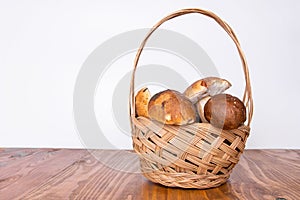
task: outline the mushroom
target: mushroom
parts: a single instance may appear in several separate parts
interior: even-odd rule
[[[190,85],[184,92],[183,94],[188,98],[189,98],[192,103],[195,103],[204,96],[207,92],[208,88],[206,82],[202,79],[200,80],[199,80]]]
[[[201,122],[208,122],[205,117],[204,114],[204,107],[207,102],[211,97],[209,96],[207,96],[199,100],[196,104],[196,108],[200,118]]]
[[[184,91],[184,95],[190,99],[194,104],[204,97],[209,96],[213,96],[217,94],[219,94],[223,92],[230,87],[231,87],[231,83],[228,81],[227,80],[216,77],[208,77],[206,78],[201,79],[197,81],[196,81],[192,84]]]
[[[231,87],[231,83],[225,79],[223,79],[216,77],[208,77],[203,79],[206,83],[208,88],[208,94],[209,96],[213,96],[217,94],[219,94],[223,92],[229,88]]]
[[[224,129],[235,129],[237,128],[246,121],[246,109],[244,104],[241,100],[234,96],[227,94],[217,94],[209,99],[207,103],[205,104],[204,109],[204,115],[207,121],[211,123],[213,126]]]
[[[137,116],[141,116],[149,118],[148,109],[148,104],[151,97],[151,95],[149,89],[147,87],[143,87],[145,88],[140,89],[137,93],[135,97],[135,104],[136,114]]]
[[[148,112],[151,119],[155,120],[164,124],[183,125],[193,123],[196,121],[197,117],[196,109],[192,103],[189,99],[179,92],[174,90],[167,90],[160,92],[155,95],[150,99],[148,107]]]

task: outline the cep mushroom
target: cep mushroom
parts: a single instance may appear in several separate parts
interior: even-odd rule
[[[156,94],[150,99],[148,107],[148,112],[151,119],[155,120],[164,124],[183,125],[193,123],[196,121],[197,117],[196,109],[190,100],[182,94],[174,90],[166,90]]]
[[[236,129],[246,121],[246,109],[244,103],[239,99],[238,98],[228,94],[219,94],[210,98],[204,107],[204,115],[207,121],[214,126],[220,128],[228,130],[231,129]]]
[[[151,95],[149,89],[147,87],[143,87],[145,88],[140,89],[137,93],[135,97],[135,104],[136,114],[137,116],[141,116],[149,118],[148,109],[148,104],[151,97]]]
[[[209,96],[207,96],[203,98],[198,101],[196,105],[196,108],[199,115],[200,119],[202,123],[208,122],[205,117],[204,114],[204,107],[205,105],[211,97]]]
[[[197,81],[196,81],[192,84],[184,91],[184,95],[190,99],[194,104],[204,97],[209,96],[213,96],[217,94],[219,94],[223,92],[230,87],[231,87],[231,83],[228,81],[227,80],[216,77],[208,77],[206,78],[201,79]]]

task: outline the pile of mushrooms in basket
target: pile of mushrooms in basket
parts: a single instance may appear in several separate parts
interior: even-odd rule
[[[178,91],[169,89],[159,92],[152,97],[148,88],[143,88],[138,91],[135,97],[135,107],[137,116],[143,116],[164,124],[175,125],[185,125],[195,123],[209,123],[214,126],[226,130],[235,129],[242,125],[246,120],[246,109],[244,103],[236,97],[226,93],[224,93],[227,89],[231,87],[231,83],[224,79],[216,77],[207,77],[196,81],[187,88],[182,93]]]

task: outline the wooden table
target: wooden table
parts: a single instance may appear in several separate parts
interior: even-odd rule
[[[132,151],[118,150],[41,149],[0,149],[0,200],[22,199],[51,199],[55,200],[66,199],[99,199],[103,200],[110,199],[124,200],[143,199],[168,199],[173,200],[180,199],[184,200],[193,199],[223,199],[221,200],[243,199],[260,200],[265,199],[280,200],[284,199],[293,200],[300,200],[300,150],[246,150],[241,158],[239,163],[234,169],[229,180],[224,184],[217,188],[202,190],[169,188],[156,184],[150,182],[139,173],[139,162],[137,156]]]

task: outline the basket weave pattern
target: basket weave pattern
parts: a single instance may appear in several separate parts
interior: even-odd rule
[[[172,187],[191,188],[203,189],[207,188],[216,187],[226,182],[244,150],[246,141],[249,135],[253,109],[253,103],[248,69],[244,54],[236,37],[229,25],[213,13],[205,10],[193,8],[180,10],[169,15],[158,22],[150,31],[142,42],[135,59],[133,72],[131,81],[129,102],[130,110],[130,118],[132,133],[133,146],[135,151],[140,157],[141,170],[145,177],[153,182]],[[173,18],[190,13],[197,13],[208,16],[213,19],[225,30],[235,43],[239,53],[242,62],[246,84],[243,99],[247,109],[247,124],[233,130],[224,130],[214,127],[208,123],[195,123],[188,125],[181,126],[169,125],[164,125],[143,117],[136,117],[135,108],[134,87],[135,73],[141,53],[147,41],[153,32],[163,23]]]

